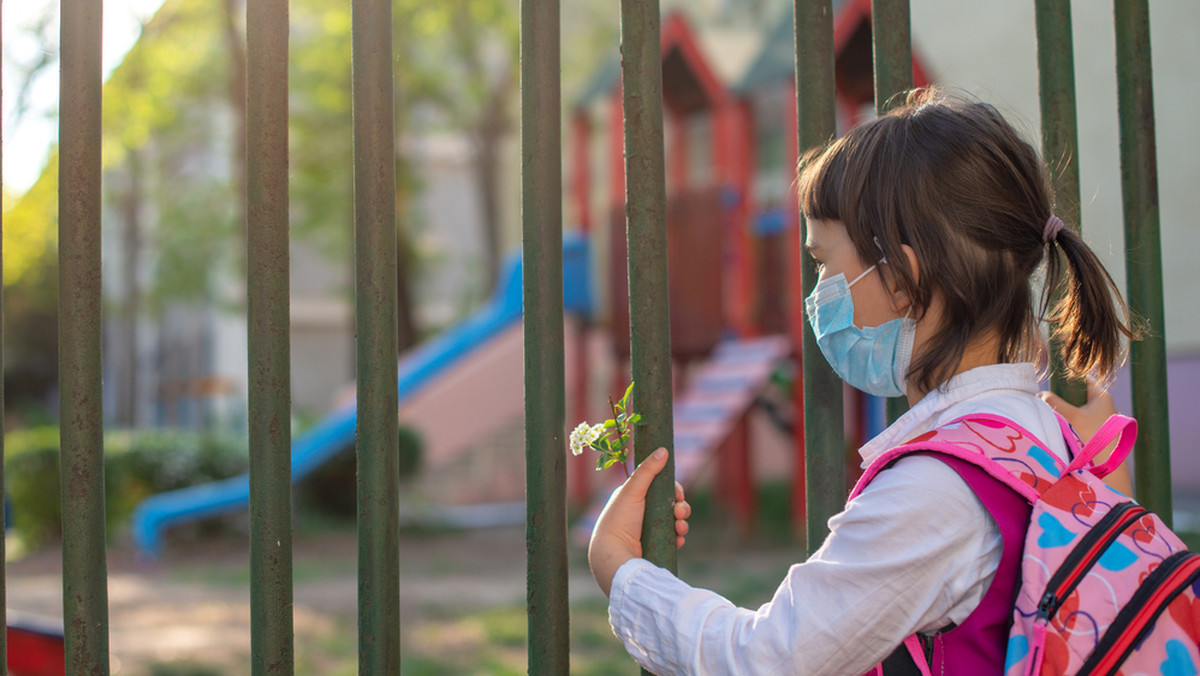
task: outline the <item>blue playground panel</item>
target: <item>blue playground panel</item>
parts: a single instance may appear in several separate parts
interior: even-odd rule
[[[512,255],[505,263],[496,292],[486,305],[459,324],[420,346],[404,357],[398,368],[398,393],[400,404],[521,318],[523,313],[522,267],[519,255]],[[139,550],[153,557],[161,553],[163,532],[170,527],[246,508],[249,501],[249,474],[151,496],[137,505],[132,516],[132,534]],[[330,414],[311,429],[292,441],[292,482],[298,481],[354,442],[356,434],[356,404],[352,403]],[[590,257],[587,239],[576,234],[563,237],[564,307],[568,313],[590,316],[592,311]]]

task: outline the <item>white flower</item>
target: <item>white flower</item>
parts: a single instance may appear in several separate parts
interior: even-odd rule
[[[583,451],[590,443],[591,428],[586,421],[580,423],[570,434],[569,440],[571,452],[575,455],[580,455]]]
[[[599,424],[591,426],[585,421],[579,424],[571,433],[569,438],[570,448],[574,455],[579,455],[603,434],[604,424]]]

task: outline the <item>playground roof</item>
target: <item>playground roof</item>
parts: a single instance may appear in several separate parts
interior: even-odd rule
[[[662,38],[664,66],[664,94],[686,110],[703,107],[701,96],[713,105],[715,97],[724,97],[726,83],[736,81],[761,47],[763,38],[760,30],[723,26],[717,23],[698,26],[680,11],[673,11],[663,17]],[[618,91],[621,78],[620,56],[613,56],[605,61],[591,76],[573,103],[574,108],[586,107]]]
[[[795,29],[790,6],[772,26],[758,55],[742,77],[730,86],[735,94],[743,94],[769,86],[775,86],[782,80],[792,80],[795,73]],[[839,52],[845,41],[845,34],[849,26],[847,20],[858,18],[862,15],[862,6],[866,7],[865,18],[869,19],[870,3],[862,0],[833,0],[832,7],[834,15],[835,51]]]

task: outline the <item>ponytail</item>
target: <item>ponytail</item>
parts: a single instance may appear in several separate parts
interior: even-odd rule
[[[1047,317],[1051,327],[1051,337],[1057,341],[1065,368],[1069,376],[1080,378],[1091,375],[1107,383],[1126,356],[1121,343],[1122,336],[1130,341],[1140,339],[1144,331],[1140,320],[1132,316],[1115,283],[1096,255],[1078,233],[1067,227],[1047,237],[1049,243],[1044,308],[1056,291],[1061,295]],[[1055,244],[1062,254],[1056,256]]]

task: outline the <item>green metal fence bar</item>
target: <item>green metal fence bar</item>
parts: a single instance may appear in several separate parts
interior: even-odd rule
[[[565,392],[564,336],[563,331],[561,120],[559,10],[558,0],[527,0],[521,3],[521,40],[523,279],[525,318],[525,360],[527,509],[526,530],[527,554],[528,657],[531,674],[565,674],[569,672],[569,607],[566,538]]]
[[[872,33],[874,68],[874,88],[876,112],[881,115],[897,103],[893,96],[912,88],[913,83],[911,31],[910,26],[910,0],[872,0]]]
[[[673,419],[672,372],[669,323],[668,282],[660,13],[658,0],[622,0],[620,7],[626,187],[627,238],[632,372],[635,383],[635,410],[643,415],[646,424],[637,428],[634,443],[637,463],[661,446],[673,451]],[[653,482],[648,494],[642,534],[643,557],[673,572],[676,567],[676,540],[674,532],[674,458],[672,453],[667,466]]]
[[[1076,91],[1074,74],[1072,25],[1069,0],[1037,0],[1035,4],[1040,107],[1043,157],[1050,170],[1055,197],[1055,212],[1065,223],[1079,231],[1081,227]],[[1080,381],[1066,378],[1056,344],[1051,351],[1052,378],[1051,389],[1071,403],[1082,404],[1086,399],[1086,385]]]
[[[257,675],[293,673],[293,582],[291,493],[289,252],[288,247],[288,0],[249,0],[247,4],[247,96],[246,159],[249,400],[251,597],[251,672]]]
[[[824,541],[828,519],[843,508],[845,495],[844,445],[842,383],[820,353],[810,326],[804,321],[802,369],[804,393],[804,420],[807,510],[807,546],[810,554]],[[836,133],[832,13],[830,0],[794,0],[796,63],[796,81],[799,147],[801,152],[829,141]],[[816,285],[817,273],[811,259],[801,254],[801,299],[807,296]],[[802,300],[797,311],[802,312]]]
[[[390,0],[353,0],[352,7],[356,285],[356,326],[358,402],[357,442],[358,466],[358,578],[359,674],[382,675],[400,673],[399,624],[399,516],[395,500],[399,485],[397,361],[397,264],[393,112],[392,11]]]
[[[910,6],[909,0],[873,0],[872,5],[872,33],[874,68],[874,93],[876,113],[881,115],[899,102],[895,95],[913,87]],[[906,397],[892,397],[885,400],[886,412],[889,423],[894,421],[909,409]]]
[[[63,610],[67,674],[107,674],[109,670],[101,369],[101,32],[102,0],[62,0],[61,9],[59,172],[59,328],[61,487],[63,522]]]
[[[1169,425],[1160,228],[1148,0],[1114,0],[1122,187],[1125,227],[1127,294],[1131,310],[1146,321],[1149,329],[1144,339],[1130,346],[1133,413],[1139,422],[1139,436],[1135,451],[1135,491],[1138,499],[1148,508],[1162,516],[1169,526],[1172,520]]]
[[[523,262],[525,421],[528,663],[530,674],[569,674],[569,607],[567,553],[564,320],[562,253],[562,153],[559,0],[523,0],[520,5],[520,44]]]

